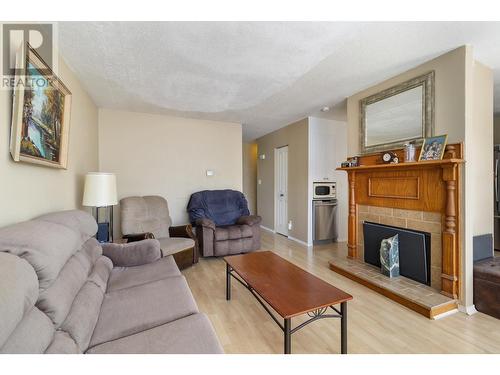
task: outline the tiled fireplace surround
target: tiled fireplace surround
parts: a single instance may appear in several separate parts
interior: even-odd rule
[[[442,240],[441,236],[442,230],[442,215],[439,213],[382,207],[369,206],[365,205],[358,205],[358,226],[357,237],[358,257],[362,262],[364,257],[363,232],[362,222],[366,221],[427,232],[431,234],[431,287],[438,291],[441,290],[441,270],[442,248]]]

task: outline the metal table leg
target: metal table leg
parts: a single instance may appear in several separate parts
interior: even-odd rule
[[[347,354],[347,302],[342,302],[341,305],[341,354]]]
[[[228,302],[231,298],[231,268],[228,263],[227,265],[226,263],[226,300],[228,300]]]
[[[288,318],[284,320],[284,354],[291,354],[291,320],[292,319]]]

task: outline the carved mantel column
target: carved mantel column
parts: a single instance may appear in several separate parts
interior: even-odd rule
[[[443,177],[446,187],[446,203],[444,216],[445,222],[442,234],[442,272],[441,276],[442,284],[442,294],[454,299],[458,299],[459,287],[459,253],[457,237],[457,209],[459,205],[457,192],[458,168],[457,164],[442,166],[443,172]]]
[[[358,258],[357,243],[357,208],[355,192],[356,190],[356,172],[352,171],[348,171],[349,191],[349,203],[348,226],[348,258]]]

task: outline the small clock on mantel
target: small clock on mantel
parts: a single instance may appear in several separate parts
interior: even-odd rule
[[[394,164],[399,163],[399,159],[396,153],[395,153],[391,151],[386,151],[388,152],[384,152],[381,157],[383,163],[388,164]]]

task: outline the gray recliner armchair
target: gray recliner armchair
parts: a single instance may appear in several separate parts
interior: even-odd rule
[[[210,191],[206,190],[192,194],[188,206],[190,221],[196,228],[196,233],[202,256],[206,257],[215,256],[223,256],[249,252],[260,248],[260,227],[261,217],[256,215],[250,215],[246,199],[242,192],[231,190],[216,190]]]
[[[182,269],[198,262],[198,250],[197,241],[190,224],[179,226],[172,226],[172,221],[169,214],[168,202],[163,197],[157,196],[127,197],[120,200],[122,237],[128,242],[137,241],[150,238],[155,238],[160,242],[160,246],[163,256],[172,255],[180,269]]]

